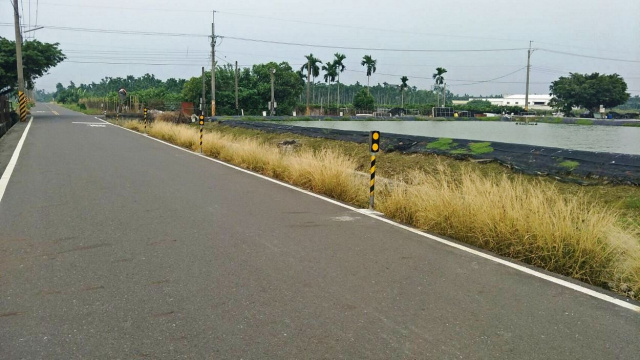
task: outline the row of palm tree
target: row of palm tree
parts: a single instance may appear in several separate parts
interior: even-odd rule
[[[346,58],[345,54],[336,53],[333,61],[329,61],[320,68],[325,72],[324,79],[329,85],[337,79],[338,86],[337,89],[338,108],[340,100],[340,74],[345,71],[346,67],[343,62]],[[320,75],[320,69],[319,64],[323,64],[321,60],[316,58],[312,53],[304,57],[307,59],[307,64],[303,65],[300,70],[300,74],[307,73],[307,105],[309,102],[309,85],[312,76],[314,80]],[[369,94],[370,84],[370,78],[372,74],[376,72],[376,68],[377,60],[373,59],[371,55],[365,55],[360,64],[366,68],[367,82],[367,91]],[[448,71],[442,67],[437,67],[433,76],[436,86],[442,87],[445,80],[443,75]],[[408,76],[402,76],[400,86],[402,107],[404,108],[404,92],[408,87]],[[330,85],[327,88],[328,93],[326,98],[330,99]],[[445,94],[443,89],[443,104]]]

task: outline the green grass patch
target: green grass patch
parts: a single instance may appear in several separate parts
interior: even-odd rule
[[[452,149],[450,148],[454,148],[459,144],[452,142],[454,141],[450,138],[439,138],[438,140],[427,144],[426,147],[427,149],[448,150]]]
[[[577,119],[576,122],[576,124],[581,125],[593,125],[593,120],[587,119]]]
[[[101,110],[97,109],[86,108],[83,103],[79,106],[78,104],[66,104],[58,103],[58,105],[70,110],[83,113],[89,115],[102,115],[103,113]]]
[[[570,171],[571,171],[575,170],[580,164],[576,161],[567,160],[560,162],[558,165]]]
[[[472,154],[477,155],[483,154],[490,153],[494,151],[494,150],[490,145],[492,144],[489,142],[482,142],[478,143],[469,143],[469,148]]]

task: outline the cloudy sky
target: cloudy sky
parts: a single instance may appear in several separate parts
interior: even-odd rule
[[[24,27],[45,26],[40,30],[24,34],[48,42],[59,42],[68,59],[37,81],[37,88],[52,90],[56,84],[99,82],[101,78],[151,73],[162,79],[198,77],[202,65],[210,68],[210,48],[208,36],[211,31],[212,10],[215,10],[216,35],[222,35],[216,53],[219,63],[238,61],[241,66],[272,61],[287,61],[297,69],[305,62],[304,55],[311,53],[325,62],[331,61],[335,52],[345,53],[347,70],[340,76],[343,83],[366,82],[365,70],[360,64],[363,55],[370,54],[378,61],[377,72],[371,79],[372,84],[387,82],[396,85],[402,75],[408,76],[410,85],[428,89],[433,83],[431,76],[437,66],[449,70],[445,77],[449,88],[453,93],[478,95],[524,93],[526,73],[527,48],[533,40],[531,84],[532,93],[547,93],[550,82],[570,72],[618,73],[626,79],[632,96],[640,93],[640,1],[622,0],[541,0],[527,2],[512,0],[455,0],[443,1],[405,0],[387,1],[365,0],[327,0],[320,2],[287,0],[179,1],[149,0],[19,0]],[[11,1],[0,1],[0,36],[14,40]],[[237,38],[276,42],[272,43],[241,40]],[[176,37],[158,33],[181,34]]]

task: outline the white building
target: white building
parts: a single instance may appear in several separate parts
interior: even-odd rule
[[[525,104],[525,94],[517,94],[515,95],[503,96],[503,98],[472,98],[469,100],[478,100],[489,101],[492,105],[507,106],[519,106],[524,108]],[[529,94],[529,109],[540,110],[551,110],[548,104],[552,97],[549,95]]]

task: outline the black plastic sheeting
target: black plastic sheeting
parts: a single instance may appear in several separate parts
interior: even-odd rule
[[[640,185],[640,155],[583,151],[521,144],[514,144],[498,142],[486,142],[494,151],[482,154],[472,154],[468,144],[483,143],[482,141],[459,139],[452,139],[453,146],[449,150],[428,149],[427,145],[438,140],[438,138],[382,133],[381,148],[384,152],[398,152],[407,154],[420,153],[428,153],[451,156],[460,159],[471,159],[496,161],[512,169],[526,174],[551,176],[562,181],[579,183],[585,185],[604,182],[622,184]],[[239,127],[275,133],[289,133],[311,137],[362,143],[368,143],[369,132],[327,129],[295,126],[262,122],[224,121],[220,124],[232,127]]]

